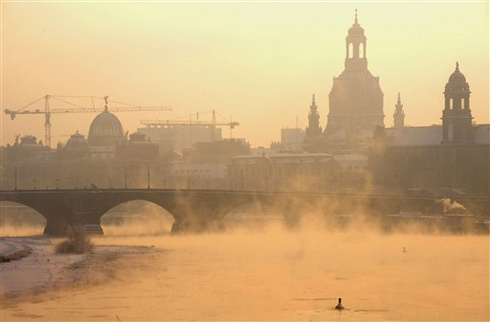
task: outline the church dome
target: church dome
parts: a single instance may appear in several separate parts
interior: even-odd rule
[[[78,131],[75,134],[71,135],[70,139],[68,140],[66,144],[66,148],[73,149],[81,149],[88,148],[88,142],[83,135],[79,134]]]
[[[449,79],[449,83],[466,83],[466,79],[464,75],[460,72],[459,67],[459,63],[456,63],[456,70],[450,75]]]
[[[121,123],[117,117],[106,109],[105,111],[96,116],[92,122],[89,130],[88,141],[90,145],[105,146],[114,146],[120,143],[124,140],[124,136],[123,129]]]
[[[469,92],[469,86],[464,75],[460,72],[459,67],[459,63],[456,63],[456,68],[454,72],[450,75],[448,82],[446,85],[445,92]]]

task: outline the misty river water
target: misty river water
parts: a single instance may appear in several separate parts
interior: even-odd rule
[[[489,235],[463,235],[425,234],[415,232],[385,233],[359,226],[340,231],[326,229],[313,223],[294,231],[289,231],[276,223],[257,231],[239,228],[220,233],[195,235],[147,234],[130,225],[123,228],[105,227],[105,236],[92,238],[96,245],[135,245],[148,246],[151,251],[123,255],[106,264],[118,267],[97,283],[82,284],[45,292],[16,302],[3,308],[2,320],[70,321],[159,321],[163,320],[278,321],[296,320],[311,321],[391,320],[418,321],[487,321],[489,317]],[[338,297],[342,297],[345,311],[334,310]]]

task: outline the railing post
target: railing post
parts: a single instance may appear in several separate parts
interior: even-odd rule
[[[14,180],[14,190],[17,190],[18,188],[17,182],[18,180],[18,169],[19,168],[15,167]]]

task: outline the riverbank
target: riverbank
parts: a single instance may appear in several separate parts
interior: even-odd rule
[[[4,262],[8,262],[18,260],[27,256],[32,253],[32,249],[28,246],[21,243],[3,238],[0,238],[0,263]]]
[[[9,237],[0,239],[1,250],[0,254],[2,258],[0,280],[1,284],[0,293],[0,299],[2,299],[2,306],[10,304],[5,300],[19,298],[26,295],[39,294],[73,285],[87,284],[101,282],[105,279],[114,275],[117,266],[109,264],[124,254],[145,252],[150,248],[139,246],[126,246],[96,245],[90,254],[59,254],[55,252],[55,246],[62,240],[42,237]]]

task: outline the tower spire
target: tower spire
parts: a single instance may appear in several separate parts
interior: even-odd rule
[[[401,103],[400,92],[398,92],[398,96],[397,103],[395,106],[395,111],[393,115],[394,119],[394,127],[397,128],[403,128],[404,126],[404,119],[405,115],[403,109],[403,104]]]
[[[315,101],[315,94],[313,94],[312,97],[312,102],[310,106],[310,111],[308,116],[309,124],[307,128],[306,129],[306,136],[309,138],[313,138],[321,136],[322,130],[322,129],[319,124],[320,114],[319,116],[318,108]]]
[[[357,7],[355,10],[355,23],[357,26],[358,22],[358,16]]]
[[[459,62],[456,62],[456,70],[459,71]]]

